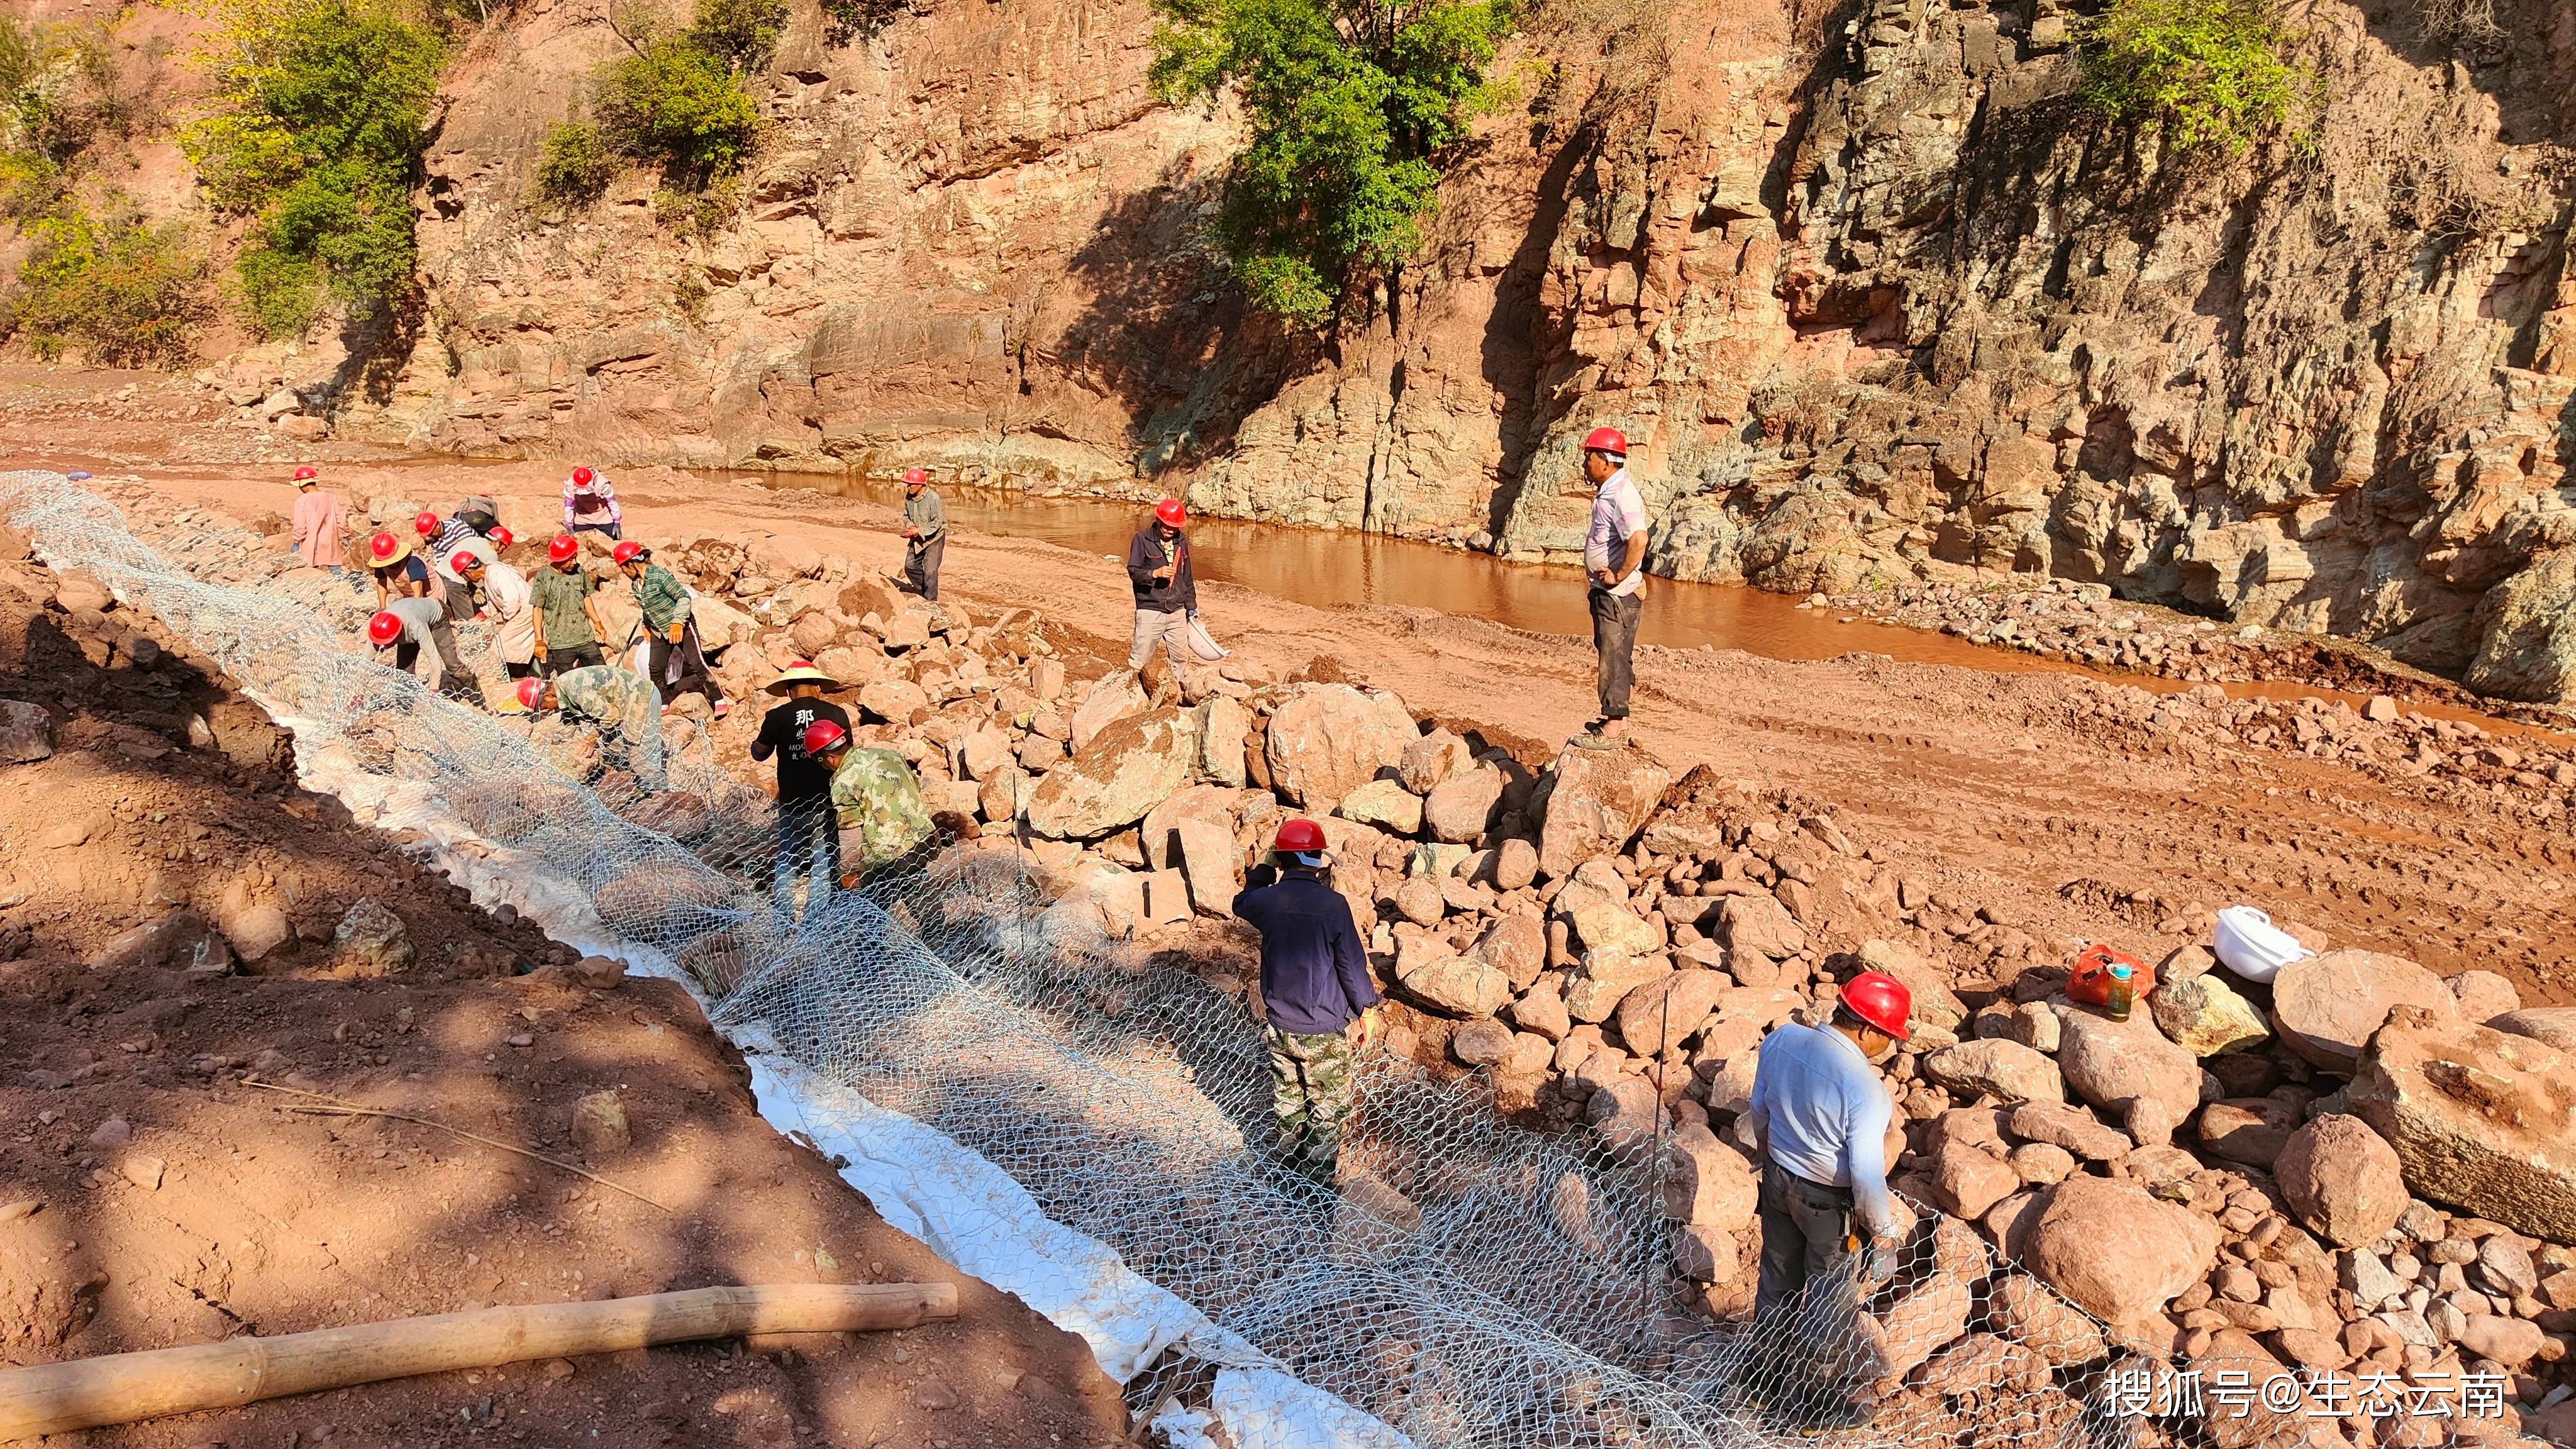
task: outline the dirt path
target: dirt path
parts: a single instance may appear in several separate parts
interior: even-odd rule
[[[0,769],[0,1118],[0,1360],[18,1364],[454,1311],[749,1282],[942,1281],[960,1286],[962,1315],[898,1335],[802,1336],[768,1345],[705,1344],[421,1378],[94,1433],[81,1442],[165,1449],[219,1443],[258,1449],[334,1444],[1008,1445],[1055,1449],[1125,1442],[1125,1407],[1082,1343],[880,1221],[822,1160],[758,1118],[743,1064],[675,984],[587,975],[527,923],[494,917],[324,798],[292,786],[283,737],[177,641],[122,611],[84,618],[45,607],[51,576],[0,559],[0,695],[51,715],[54,753]],[[260,914],[293,937],[240,973],[190,971],[192,947],[142,952],[127,931],[186,906],[251,940]],[[575,1162],[641,1196],[415,1124],[311,1114],[253,1079],[420,1116]],[[361,900],[394,912],[415,959],[385,972],[334,952],[331,930]],[[629,1140],[575,1131],[576,1104],[613,1093]]]
[[[2179,928],[2195,909],[2250,902],[2339,944],[2397,950],[2443,972],[2479,966],[2508,975],[2532,1002],[2576,1000],[2559,967],[2576,952],[2576,905],[2566,887],[2576,850],[2562,788],[2552,817],[2530,814],[2531,796],[2437,790],[2198,728],[2146,695],[1996,655],[1997,671],[1901,663],[1870,655],[1791,663],[1726,650],[1641,648],[1635,733],[1677,772],[1703,763],[1726,777],[1823,799],[1871,827],[1962,929],[1980,908],[2038,935],[2112,939],[2150,956],[2188,939]],[[1547,754],[1593,711],[1589,643],[1424,610],[1369,607],[1318,609],[1216,583],[1201,589],[1208,620],[1234,648],[1285,672],[1330,654],[1347,673],[1396,690],[1419,709],[1474,723]],[[770,530],[889,568],[900,558],[886,507],[649,468],[620,478],[631,536]],[[946,586],[956,598],[1039,609],[1095,639],[1101,660],[1122,656],[1131,614],[1122,572],[1103,558],[1041,542],[958,532],[947,551]],[[451,503],[466,488],[498,493],[515,516],[551,528],[561,469],[553,465],[357,458],[327,468],[350,498],[397,497]],[[210,502],[245,515],[288,506],[284,461],[232,467],[171,460],[141,469],[177,502]],[[57,403],[0,421],[0,440],[82,454],[112,407]],[[177,424],[140,417],[117,435],[122,456],[206,457],[209,450]]]

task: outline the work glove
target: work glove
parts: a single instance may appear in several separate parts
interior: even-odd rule
[[[666,632],[666,638],[673,644],[682,643],[685,625],[675,622]]]
[[[1258,889],[1275,884],[1279,878],[1279,872],[1275,866],[1267,862],[1251,866],[1246,875],[1246,889]]]
[[[1865,1281],[1872,1283],[1884,1283],[1893,1277],[1897,1268],[1896,1255],[1892,1244],[1882,1237],[1865,1237],[1860,1240],[1861,1271]]]

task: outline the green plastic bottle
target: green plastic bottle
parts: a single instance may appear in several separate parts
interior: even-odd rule
[[[2132,968],[2123,963],[2111,966],[2105,1001],[2106,1014],[2112,1021],[2125,1021],[2130,1018],[2134,1004],[2134,985]]]

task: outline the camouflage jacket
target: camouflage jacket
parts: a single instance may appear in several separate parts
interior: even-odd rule
[[[573,668],[553,680],[560,709],[567,718],[583,720],[613,734],[631,755],[638,777],[656,786],[661,776],[661,699],[651,683],[639,674],[612,665]]]
[[[932,829],[915,775],[900,754],[882,748],[853,748],[833,775],[829,793],[840,828],[860,830],[863,844],[854,866],[869,870],[899,859],[930,836]]]

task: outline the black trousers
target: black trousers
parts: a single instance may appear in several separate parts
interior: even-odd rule
[[[714,703],[719,696],[707,668],[699,643],[695,626],[693,622],[684,625],[682,640],[676,645],[663,633],[654,633],[649,640],[648,666],[651,678],[666,705],[683,693],[698,693]],[[673,667],[675,652],[677,656],[676,674]]]
[[[606,662],[601,646],[595,642],[570,649],[551,649],[536,662],[538,672],[545,677],[552,678],[575,668],[599,666]]]
[[[1601,719],[1626,719],[1633,686],[1633,651],[1642,608],[1641,594],[1617,595],[1596,586],[1590,590],[1588,597],[1598,661],[1598,699]]]
[[[777,809],[777,850],[772,884],[776,907],[782,915],[794,909],[794,884],[801,879],[809,880],[808,914],[836,888],[841,870],[837,818],[828,796],[802,800],[780,800]],[[820,881],[809,879],[818,863],[826,868]]]

